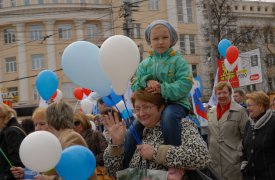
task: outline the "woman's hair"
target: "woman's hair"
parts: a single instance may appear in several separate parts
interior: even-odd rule
[[[3,103],[0,103],[0,117],[4,119],[4,128],[8,122],[13,116],[16,117],[17,117],[17,115],[16,111],[7,105]]]
[[[131,100],[134,107],[135,107],[135,104],[136,100],[139,100],[151,103],[157,106],[158,110],[159,109],[165,104],[164,101],[164,100],[160,94],[156,94],[150,93],[144,90],[139,90],[135,92],[132,95]]]
[[[21,125],[24,131],[28,134],[29,134],[35,131],[35,126],[33,120],[29,118],[25,119],[23,119],[21,123]]]
[[[75,114],[74,112],[74,122],[75,122],[79,121],[84,129],[84,130],[91,129],[91,125],[88,119],[84,113],[80,112],[76,112]]]
[[[46,117],[48,125],[51,126],[57,130],[64,129],[71,129],[74,127],[74,123],[73,118],[74,117],[73,110],[69,104],[61,100],[57,103],[54,103],[49,106],[46,111]]]
[[[258,105],[262,105],[265,109],[266,110],[270,108],[270,103],[269,96],[267,94],[262,91],[256,91],[252,92],[246,95],[247,101],[252,100]]]
[[[227,88],[229,91],[230,96],[232,93],[232,87],[229,82],[221,82],[217,83],[217,84],[214,89],[216,95],[216,93],[218,90],[222,90],[224,87],[228,87]]]
[[[145,30],[145,38],[146,42],[150,45],[150,35],[151,31],[154,27],[158,25],[162,25],[166,27],[168,29],[170,36],[170,47],[172,47],[176,44],[178,40],[178,36],[176,31],[172,25],[168,22],[164,20],[156,20],[154,21],[148,25],[146,29]]]
[[[46,120],[46,112],[47,108],[39,107],[35,109],[32,115],[32,119]]]

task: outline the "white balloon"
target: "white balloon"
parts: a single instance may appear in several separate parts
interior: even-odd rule
[[[93,104],[91,100],[87,98],[82,100],[81,101],[80,103],[82,111],[87,114],[91,113],[93,106]]]
[[[56,90],[57,92],[57,94],[55,98],[54,97],[54,102],[58,102],[62,99],[63,95],[62,91],[58,89]]]
[[[127,89],[128,83],[130,79],[135,73],[139,63],[140,59],[140,55],[139,50],[137,46],[133,40],[125,36],[121,35],[116,35],[111,37],[104,41],[100,49],[99,54],[99,61],[103,71],[106,75],[110,81],[113,89],[117,95],[123,95]]]
[[[232,64],[230,64],[227,59],[224,59],[224,64],[226,69],[230,72],[232,72],[234,70],[238,63],[239,58]]]
[[[62,148],[60,143],[56,136],[55,137],[52,133],[45,131],[37,131],[32,133],[25,137],[20,146],[19,152],[20,158],[23,164],[28,168],[34,171],[41,172],[45,172],[54,168],[61,158]]]

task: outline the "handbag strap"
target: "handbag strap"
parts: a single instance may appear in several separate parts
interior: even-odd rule
[[[25,136],[27,136],[26,132],[24,130],[17,126],[11,126],[9,127],[13,127],[20,130]]]

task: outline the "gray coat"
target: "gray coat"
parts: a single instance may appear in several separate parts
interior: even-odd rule
[[[222,180],[241,180],[242,176],[240,170],[240,158],[242,154],[242,140],[246,123],[249,119],[245,108],[236,103],[237,102],[232,101],[229,109],[223,115],[218,122],[217,117],[216,107],[215,107],[209,111],[209,133],[208,131],[209,139],[209,151],[211,159],[211,162],[214,168],[220,176]]]

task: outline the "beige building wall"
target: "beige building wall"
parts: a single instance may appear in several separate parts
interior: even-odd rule
[[[0,6],[0,35],[2,36],[0,46],[1,59],[0,70],[0,88],[5,97],[13,96],[14,106],[20,106],[37,105],[39,101],[35,87],[35,77],[41,70],[48,69],[55,70],[59,79],[59,88],[67,98],[69,98],[74,103],[75,99],[72,95],[74,85],[71,82],[65,75],[61,69],[61,59],[62,53],[66,46],[75,41],[80,40],[84,40],[89,41],[100,46],[106,38],[114,34],[124,34],[123,27],[126,18],[122,0],[71,0],[58,0],[57,4],[50,0],[45,0],[40,4],[36,1],[30,0],[28,5],[26,0],[16,0],[14,4],[9,1],[4,1]],[[137,6],[131,8],[131,12],[133,39],[140,48],[144,59],[151,49],[144,39],[144,31],[148,24],[157,19],[164,19],[170,22],[176,29],[180,39],[181,35],[183,43],[178,42],[174,47],[175,50],[180,51],[185,59],[190,63],[190,67],[194,71],[194,75],[200,74],[197,67],[200,61],[199,57],[200,53],[196,9],[196,2],[189,0],[181,0],[182,6],[180,9],[176,1],[166,0],[150,0],[146,1],[138,1]],[[71,25],[71,38],[67,39],[59,39],[59,27],[64,24]],[[32,67],[32,55],[43,55],[45,67],[34,70]],[[38,40],[32,40],[30,36],[30,27],[34,25],[40,25],[41,28],[42,38]],[[12,72],[6,72],[6,59],[16,57],[16,71]],[[14,30],[15,40],[11,43],[5,43],[4,34],[4,30],[9,28]],[[88,25],[93,24],[97,26],[97,31],[92,38],[89,38]],[[187,22],[187,10],[186,6],[188,3],[191,10],[192,21]],[[193,50],[195,47],[195,51],[191,54],[189,36],[194,37]],[[178,18],[178,12],[179,8],[184,17],[181,22]],[[129,0],[130,4],[137,1],[133,0]]]
[[[113,33],[112,22],[112,5],[110,0],[85,0],[85,2],[78,0],[73,0],[71,4],[66,0],[60,0],[56,3],[51,0],[44,0],[42,4],[38,4],[38,1],[29,0],[29,4],[24,4],[28,1],[22,0],[17,0],[12,3],[9,1],[4,1],[0,6],[0,60],[0,86],[4,99],[12,100],[14,107],[25,106],[34,106],[39,104],[39,98],[35,86],[36,75],[41,71],[45,69],[50,69],[56,71],[59,80],[59,84],[58,88],[62,90],[64,98],[73,101],[74,103],[75,99],[72,94],[74,86],[61,69],[61,57],[64,50],[69,44],[78,40],[82,40],[89,41],[97,45],[101,45],[103,41]],[[34,25],[40,25],[41,38],[37,40],[31,40],[30,27]],[[33,69],[32,58],[35,55],[42,55],[44,62],[44,67]],[[60,38],[60,31],[59,29],[61,25],[70,25],[69,29],[71,36],[64,39]],[[12,72],[7,72],[7,61],[15,57],[16,61],[16,67],[11,65],[8,69],[12,68]],[[87,28],[91,25],[97,26],[92,34]],[[10,29],[13,31],[7,36],[6,29]],[[10,43],[4,42],[9,40]]]

